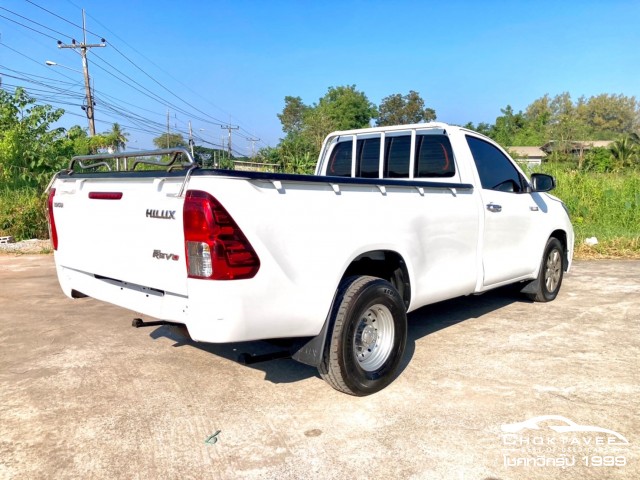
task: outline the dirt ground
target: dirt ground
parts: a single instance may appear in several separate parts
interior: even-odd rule
[[[135,329],[130,326],[134,313],[90,299],[70,300],[60,292],[51,255],[1,255],[0,260],[0,479],[55,478],[296,479],[300,478],[529,479],[640,479],[640,261],[576,261],[556,301],[546,304],[532,304],[508,289],[431,305],[411,314],[407,352],[399,376],[387,389],[361,399],[336,392],[320,379],[315,369],[289,360],[276,360],[248,366],[236,362],[239,353],[266,353],[280,347],[266,342],[219,345],[195,344],[178,328],[165,326]]]

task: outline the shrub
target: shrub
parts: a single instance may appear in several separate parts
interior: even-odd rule
[[[35,238],[44,239],[48,238],[48,229],[46,211],[46,197],[35,188],[24,187],[13,190],[6,188],[0,190],[0,236],[5,236],[12,235],[17,241],[21,240]]]

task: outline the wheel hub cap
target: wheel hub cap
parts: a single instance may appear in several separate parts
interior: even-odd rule
[[[353,342],[353,348],[356,359],[361,368],[367,371],[374,371],[382,367],[391,354],[393,348],[394,338],[394,321],[390,310],[384,305],[380,304],[376,304],[364,311],[359,320],[354,333]]]
[[[549,255],[547,259],[545,271],[545,286],[549,292],[553,292],[558,287],[561,275],[562,265],[562,259],[559,250],[552,250]]]
[[[366,325],[363,330],[361,335],[361,339],[363,347],[368,349],[372,346],[375,346],[378,336],[377,330],[371,325]]]

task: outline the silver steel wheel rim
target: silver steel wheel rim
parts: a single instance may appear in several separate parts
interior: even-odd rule
[[[385,306],[381,304],[376,304],[365,310],[358,321],[355,330],[353,341],[353,348],[354,354],[359,365],[363,370],[371,372],[376,370],[383,366],[391,354],[393,349],[394,331],[394,324],[393,317],[390,310]]]
[[[548,292],[554,292],[557,287],[558,287],[560,280],[562,268],[562,258],[560,253],[557,249],[553,249],[549,254],[546,262],[545,273],[545,285]]]

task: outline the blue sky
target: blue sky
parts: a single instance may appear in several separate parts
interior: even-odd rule
[[[0,6],[0,72],[4,89],[23,84],[35,97],[45,98],[69,112],[61,124],[87,126],[80,104],[84,91],[81,73],[61,67],[46,67],[47,60],[81,71],[81,57],[72,51],[56,48],[56,40],[81,39],[80,29],[69,23],[82,24],[81,7],[87,12],[87,29],[107,39],[107,47],[89,51],[89,69],[95,86],[97,131],[107,131],[115,120],[130,134],[129,149],[152,148],[151,139],[164,131],[169,108],[171,130],[186,132],[191,119],[197,144],[220,144],[225,131],[220,124],[240,125],[241,129],[233,132],[233,149],[240,154],[251,153],[249,138],[260,138],[256,148],[277,143],[282,134],[277,116],[287,95],[300,96],[307,105],[318,101],[331,86],[355,84],[376,105],[387,95],[417,90],[437,114],[438,120],[457,124],[493,122],[508,103],[517,111],[548,92],[551,96],[567,91],[575,98],[606,93],[640,97],[640,1],[439,1],[220,1],[161,1],[3,0]],[[16,21],[52,37],[48,37],[20,25]],[[43,85],[35,85],[24,79],[40,81]],[[89,43],[100,39],[90,34]],[[56,87],[55,97],[47,88]]]

